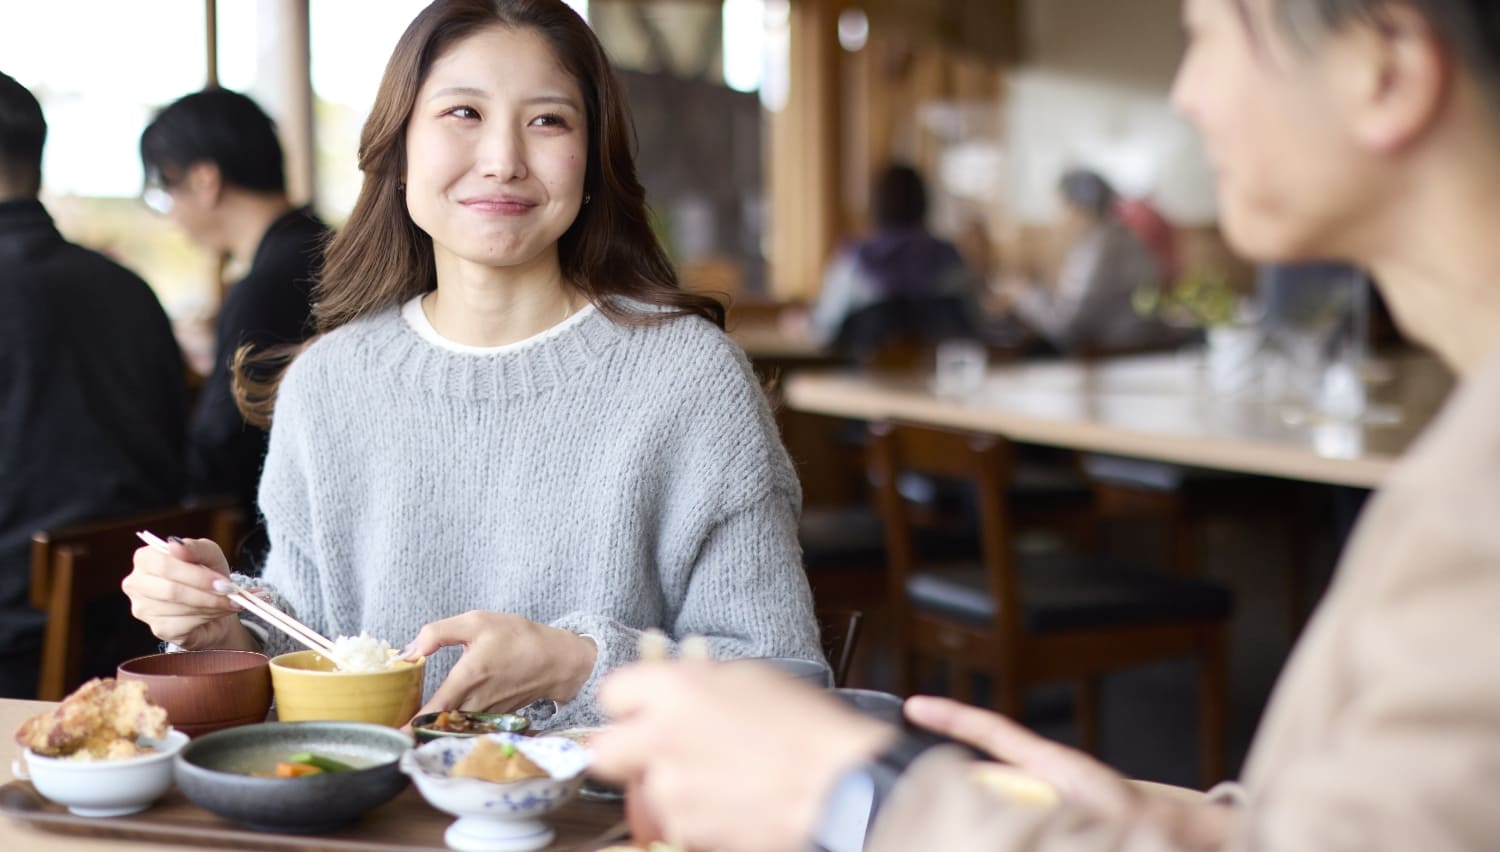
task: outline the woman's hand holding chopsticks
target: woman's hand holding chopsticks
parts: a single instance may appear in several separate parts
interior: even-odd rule
[[[134,552],[132,572],[124,578],[120,587],[130,599],[134,617],[146,624],[158,638],[191,650],[214,648],[258,650],[259,644],[238,619],[239,606],[215,588],[215,583],[227,582],[229,571],[227,560],[218,545],[207,539],[169,540],[166,553],[145,545]]]

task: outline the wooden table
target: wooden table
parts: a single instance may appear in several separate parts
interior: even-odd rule
[[[1002,435],[1014,441],[1134,457],[1213,469],[1368,488],[1376,487],[1440,406],[1452,384],[1451,374],[1431,356],[1411,355],[1383,362],[1368,391],[1373,405],[1400,416],[1395,423],[1352,423],[1293,417],[1296,409],[1261,393],[1217,394],[1206,387],[1200,360],[1187,353],[1131,357],[1095,362],[1047,361],[990,368],[981,388],[959,397],[941,397],[932,390],[930,374],[820,371],[794,373],[785,381],[785,405],[792,410],[861,420],[895,419]]]
[[[179,826],[200,827],[205,833],[238,831],[233,825],[188,803],[175,789],[149,810],[127,818],[83,820],[85,830],[98,833],[93,836],[57,833],[16,818],[0,819],[0,848],[28,852],[122,852],[126,850],[184,850],[242,848],[313,850],[443,850],[442,831],[453,819],[429,806],[412,786],[396,798],[374,810],[353,825],[327,835],[297,837],[268,834],[242,835],[236,839],[198,844],[122,839],[126,819],[137,825],[148,820]],[[600,845],[592,842],[622,818],[619,804],[574,800],[546,818],[559,834],[554,849],[590,850]],[[6,732],[0,754],[7,771],[20,751],[10,734],[26,717],[55,707],[55,703],[0,699],[0,731]],[[48,804],[46,812],[66,814],[60,807]],[[8,787],[3,789],[16,794],[16,788]]]

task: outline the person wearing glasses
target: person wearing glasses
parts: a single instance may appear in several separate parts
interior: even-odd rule
[[[764,673],[702,664],[650,665],[619,672],[600,697],[616,724],[591,740],[595,772],[629,782],[664,834],[699,850],[831,849],[1122,852],[1386,852],[1491,850],[1500,838],[1500,619],[1500,239],[1500,5],[1491,0],[1186,0],[1187,46],[1173,100],[1202,133],[1216,170],[1221,225],[1236,250],[1262,263],[1338,258],[1369,270],[1405,332],[1434,351],[1460,378],[1446,404],[1368,502],[1327,593],[1285,667],[1253,741],[1240,783],[1212,797],[1173,797],[1147,792],[1083,753],[1046,741],[992,712],[929,696],[907,700],[906,719],[982,750],[1050,783],[1062,796],[1056,807],[1028,807],[976,783],[971,755],[949,745],[922,751],[902,735]]]
[[[47,124],[37,99],[15,79],[0,72],[0,329],[0,697],[35,697],[45,617],[29,601],[31,540],[34,532],[158,509],[177,504],[184,489],[184,436],[187,410],[184,365],[169,321],[153,291],[138,276],[100,254],[64,240],[38,197]],[[152,650],[156,640],[132,621],[124,599],[89,609],[84,667],[87,674],[112,674],[120,658]]]
[[[272,121],[252,99],[231,90],[212,88],[184,96],[158,113],[140,136],[140,152],[147,179],[144,200],[178,227],[194,244],[215,256],[226,256],[237,277],[226,293],[214,327],[213,359],[191,416],[188,458],[191,494],[198,497],[229,495],[237,500],[251,531],[238,553],[237,566],[252,571],[262,561],[267,544],[256,512],[256,491],[267,446],[267,431],[243,419],[233,398],[230,362],[241,347],[264,348],[301,343],[310,333],[311,290],[329,231],[310,209],[293,207],[286,193],[282,150]]]

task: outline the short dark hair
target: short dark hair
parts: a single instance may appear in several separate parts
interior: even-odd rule
[[[1059,182],[1059,192],[1068,202],[1092,215],[1096,219],[1103,220],[1110,216],[1118,198],[1118,194],[1110,183],[1098,173],[1087,169],[1073,169],[1064,173]]]
[[[1492,105],[1500,111],[1500,4],[1493,0],[1273,0],[1277,21],[1289,35],[1306,43],[1354,21],[1378,23],[1382,10],[1399,2],[1416,9],[1430,22],[1440,39],[1449,45],[1461,62],[1468,66],[1489,92]]]
[[[32,93],[10,76],[0,72],[0,178],[33,196],[40,190],[42,154],[47,130],[47,126],[39,103]]]
[[[924,182],[920,174],[909,165],[897,163],[886,167],[876,179],[872,195],[872,213],[874,224],[878,227],[916,227],[924,224],[927,210],[927,196]]]
[[[224,181],[247,190],[263,192],[285,192],[283,153],[272,120],[255,102],[245,95],[222,88],[211,88],[182,97],[158,113],[141,135],[140,152],[148,180],[169,182],[193,165],[204,161],[217,166]]]

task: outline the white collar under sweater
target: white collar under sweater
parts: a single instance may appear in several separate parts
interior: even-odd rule
[[[444,337],[435,329],[422,306],[423,294],[413,298],[403,305],[401,312],[402,317],[423,339],[436,346],[457,353],[477,355],[493,355],[516,351],[539,343],[559,334],[579,322],[596,309],[592,303],[588,303],[557,324],[537,334],[522,340],[496,346],[475,346],[456,342]]]

